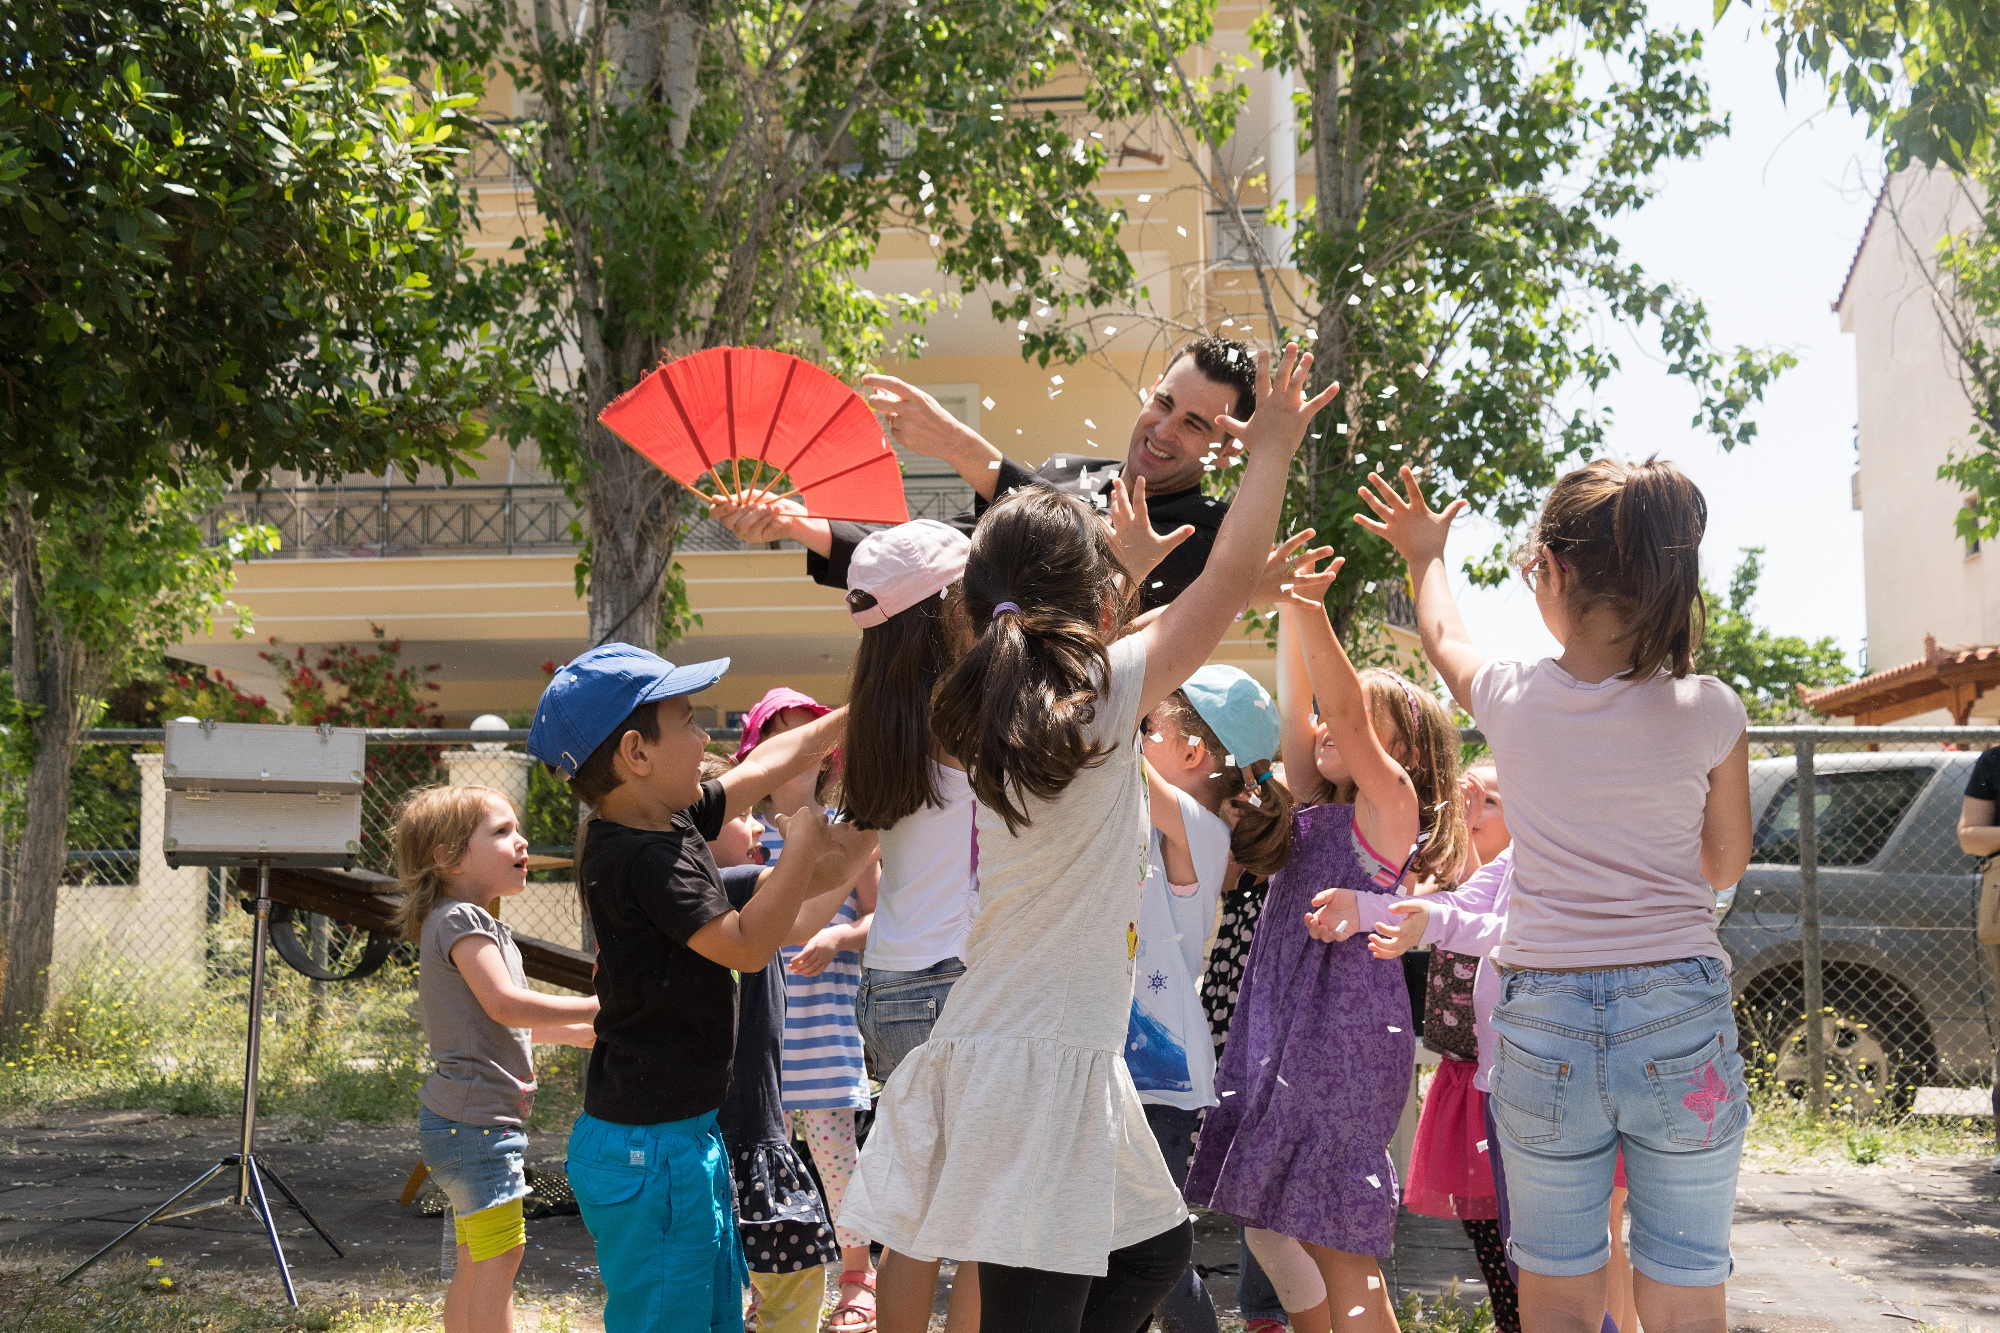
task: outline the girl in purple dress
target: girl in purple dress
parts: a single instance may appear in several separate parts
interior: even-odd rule
[[[1468,840],[1457,788],[1458,733],[1434,696],[1390,671],[1356,672],[1334,634],[1322,601],[1341,565],[1337,559],[1324,573],[1302,565],[1281,612],[1278,697],[1288,780],[1302,792],[1291,859],[1272,879],[1218,1073],[1219,1105],[1210,1109],[1187,1180],[1186,1198],[1240,1222],[1297,1333],[1327,1333],[1338,1314],[1343,1333],[1399,1333],[1377,1258],[1392,1248],[1398,1183],[1388,1148],[1407,1098],[1414,1065],[1414,1025],[1400,962],[1371,957],[1362,926],[1393,921],[1387,908],[1398,885],[1459,866]],[[1310,717],[1309,702],[1316,694],[1322,715]]]

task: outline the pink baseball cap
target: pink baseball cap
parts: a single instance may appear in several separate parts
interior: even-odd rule
[[[954,527],[935,520],[921,519],[867,535],[856,547],[851,557],[848,579],[850,613],[856,624],[864,629],[885,623],[889,618],[944,590],[962,576],[969,554],[969,538]],[[867,593],[874,599],[872,605],[856,606],[855,593]]]
[[[744,718],[740,746],[734,757],[740,760],[761,742],[764,727],[772,717],[788,708],[804,708],[816,717],[829,713],[831,709],[808,695],[788,687],[775,687],[767,692]]]

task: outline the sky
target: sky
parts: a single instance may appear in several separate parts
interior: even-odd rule
[[[1795,83],[1788,106],[1775,86],[1773,46],[1744,7],[1738,6],[1706,36],[1704,62],[1714,110],[1731,116],[1731,133],[1697,158],[1662,172],[1655,200],[1613,226],[1631,260],[1704,298],[1718,344],[1783,347],[1799,359],[1752,412],[1760,433],[1750,445],[1725,454],[1708,434],[1690,426],[1697,395],[1667,375],[1657,347],[1613,324],[1604,335],[1623,366],[1597,397],[1616,414],[1608,445],[1620,457],[1641,458],[1656,452],[1680,465],[1704,491],[1710,512],[1702,565],[1712,588],[1724,588],[1743,546],[1765,546],[1763,578],[1752,611],[1759,623],[1779,633],[1835,638],[1853,661],[1865,636],[1860,515],[1851,508],[1856,398],[1853,340],[1830,309],[1866,225],[1882,159],[1859,120],[1827,105],[1819,86]],[[1460,578],[1460,605],[1478,647],[1497,656],[1532,657],[1558,652],[1519,580],[1500,590],[1469,589]],[[1450,568],[1492,547],[1494,528],[1461,519],[1448,552]]]

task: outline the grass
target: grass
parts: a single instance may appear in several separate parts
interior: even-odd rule
[[[1781,1089],[1752,1087],[1751,1100],[1753,1116],[1746,1138],[1744,1164],[1751,1169],[1783,1171],[1837,1165],[1864,1167],[1903,1162],[1919,1158],[1989,1154],[1994,1151],[1993,1122],[1989,1117],[1939,1116],[1882,1113],[1863,1121],[1836,1112],[1815,1120],[1800,1100],[1786,1095]]]
[[[0,1116],[70,1109],[148,1109],[181,1116],[230,1115],[240,1108],[248,986],[247,946],[224,926],[216,928],[210,975],[200,988],[162,983],[159,977],[116,966],[78,968],[53,997],[47,1020],[30,1050],[0,1063]],[[417,1090],[433,1069],[415,1010],[415,970],[393,961],[367,980],[326,984],[320,992],[273,957],[267,970],[259,1094],[260,1115],[291,1116],[322,1126],[337,1120],[388,1123],[415,1120]],[[528,1132],[566,1132],[580,1107],[576,1076],[580,1051],[546,1046],[537,1052],[541,1089]]]

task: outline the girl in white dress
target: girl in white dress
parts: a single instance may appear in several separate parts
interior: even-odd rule
[[[964,953],[966,969],[928,1041],[905,1058],[887,1084],[839,1220],[904,1255],[977,1261],[983,1326],[1003,1324],[1012,1333],[1136,1333],[1186,1266],[1192,1244],[1186,1209],[1149,1130],[1122,1053],[1132,997],[1132,962],[1149,839],[1146,790],[1136,738],[1138,719],[1184,682],[1217,646],[1264,571],[1291,460],[1311,419],[1335,393],[1304,397],[1310,358],[1289,347],[1275,376],[1267,353],[1258,354],[1259,404],[1251,421],[1219,420],[1248,450],[1241,485],[1201,577],[1150,624],[1120,639],[1128,603],[1110,533],[1086,505],[1045,488],[1023,488],[991,507],[975,532],[961,587],[974,645],[939,686],[932,726],[939,745],[965,765],[977,802],[979,906]]]

